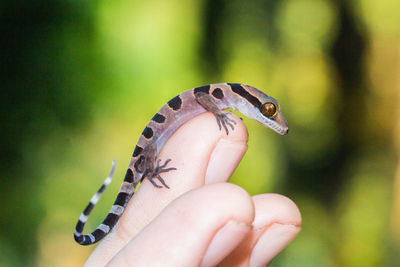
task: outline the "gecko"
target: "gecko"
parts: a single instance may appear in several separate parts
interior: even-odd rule
[[[289,130],[288,125],[280,110],[280,106],[277,100],[261,91],[249,85],[234,83],[220,83],[207,85],[190,89],[176,96],[166,103],[152,118],[143,131],[135,147],[124,179],[113,205],[104,220],[91,234],[83,235],[83,229],[90,213],[111,181],[115,171],[115,161],[113,161],[111,172],[98,191],[94,194],[89,203],[80,216],[75,228],[74,237],[75,241],[82,245],[89,245],[98,242],[110,232],[116,224],[124,211],[129,201],[132,197],[138,184],[146,178],[157,188],[170,188],[160,175],[177,169],[167,165],[173,160],[169,158],[162,163],[160,159],[156,160],[158,154],[171,135],[184,123],[202,113],[209,111],[214,115],[220,131],[224,131],[228,135],[230,130],[234,130],[236,121],[229,117],[233,113],[225,110],[229,108],[240,111],[244,115],[259,122],[263,125],[282,135],[286,135]]]

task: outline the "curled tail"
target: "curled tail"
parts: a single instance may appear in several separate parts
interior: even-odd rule
[[[115,171],[115,161],[113,160],[112,164],[112,168],[109,175],[104,182],[98,191],[94,194],[89,203],[85,209],[81,214],[77,223],[75,230],[74,237],[76,242],[82,245],[88,245],[93,244],[99,241],[108,234],[118,221],[124,210],[128,202],[133,195],[136,184],[133,183],[133,174],[132,170],[128,168],[126,175],[118,194],[116,199],[113,205],[108,214],[101,224],[91,233],[87,235],[82,234],[84,226],[87,220],[90,213],[106,188],[111,182]]]

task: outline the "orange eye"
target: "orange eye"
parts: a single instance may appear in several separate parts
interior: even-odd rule
[[[264,116],[271,117],[275,115],[276,115],[277,111],[276,105],[274,103],[270,102],[266,102],[264,103],[263,103],[260,110],[261,110],[261,112]]]

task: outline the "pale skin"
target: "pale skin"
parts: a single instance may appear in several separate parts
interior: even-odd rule
[[[172,158],[170,165],[178,169],[161,175],[171,189],[157,189],[149,181],[145,180],[128,204],[127,208],[113,231],[100,242],[84,266],[250,266],[265,266],[300,232],[301,216],[297,207],[289,198],[276,194],[264,194],[251,197],[245,190],[238,186],[227,182],[239,163],[247,149],[247,131],[241,120],[234,115],[230,116],[237,122],[234,130],[227,135],[224,131],[220,131],[213,115],[207,112],[192,119],[179,128],[171,137],[160,152],[159,159]],[[260,177],[248,177],[248,179],[260,179]]]

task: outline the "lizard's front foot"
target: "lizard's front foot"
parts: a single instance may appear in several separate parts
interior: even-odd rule
[[[228,115],[232,115],[232,112],[226,111],[220,111],[219,113],[215,114],[214,114],[216,118],[219,129],[220,131],[222,128],[222,126],[225,130],[227,135],[229,135],[229,131],[228,130],[227,125],[230,126],[231,129],[234,130],[234,123],[236,126],[236,121],[228,117]]]

